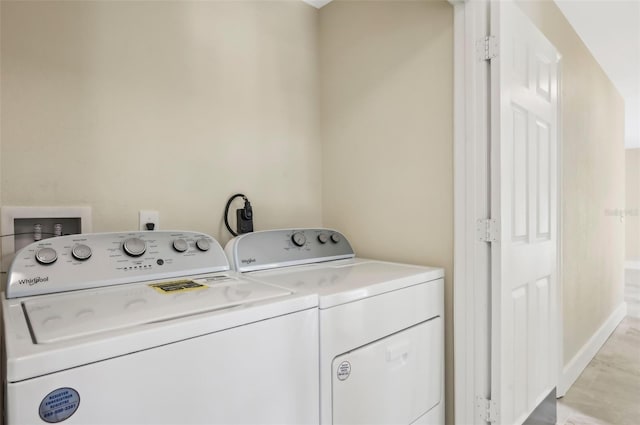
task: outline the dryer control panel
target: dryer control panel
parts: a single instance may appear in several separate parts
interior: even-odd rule
[[[335,230],[319,228],[291,229],[270,230],[244,234],[233,239],[226,245],[225,250],[234,270],[242,272],[271,269],[280,267],[316,263],[341,259],[353,258],[355,254],[349,242],[343,234]]]
[[[212,237],[202,233],[183,231],[150,231],[70,235],[51,238],[30,244],[17,253],[8,273],[6,297],[13,298],[122,284],[127,283],[217,272],[229,270],[229,264],[219,243]]]

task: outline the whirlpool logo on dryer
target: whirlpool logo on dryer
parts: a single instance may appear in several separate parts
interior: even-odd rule
[[[19,285],[27,285],[32,286],[38,284],[47,282],[50,278],[48,276],[40,277],[42,276],[38,276],[33,278],[23,279],[18,280]]]
[[[250,264],[256,262],[256,259],[254,258],[246,258],[248,259],[243,259],[242,258],[241,263],[249,265]]]

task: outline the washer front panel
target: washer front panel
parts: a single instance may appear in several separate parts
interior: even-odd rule
[[[317,424],[319,415],[318,338],[317,309],[306,310],[276,317],[211,333],[137,351],[100,361],[96,358],[77,366],[16,382],[8,381],[6,388],[6,421],[7,425],[30,424],[45,424],[39,415],[41,402],[53,390],[69,387],[77,391],[80,401],[77,411],[61,424],[68,425],[107,424],[119,425],[142,424]]]

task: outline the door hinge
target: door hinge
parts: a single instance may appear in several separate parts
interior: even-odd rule
[[[479,40],[477,48],[478,52],[479,61],[487,61],[497,57],[498,55],[498,39],[494,36],[486,36],[480,40]]]
[[[497,403],[489,399],[480,396],[476,396],[476,402],[477,410],[481,419],[487,422],[491,423],[495,423],[499,422],[499,415],[498,410]]]
[[[477,232],[477,239],[482,242],[494,242],[498,240],[498,227],[497,223],[495,219],[478,219],[476,223],[477,224],[476,228]]]

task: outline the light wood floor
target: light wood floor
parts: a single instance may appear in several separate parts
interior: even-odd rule
[[[628,305],[629,316],[624,319],[564,397],[558,400],[558,423],[569,425],[604,424],[640,425],[640,270],[628,270],[625,299]]]

